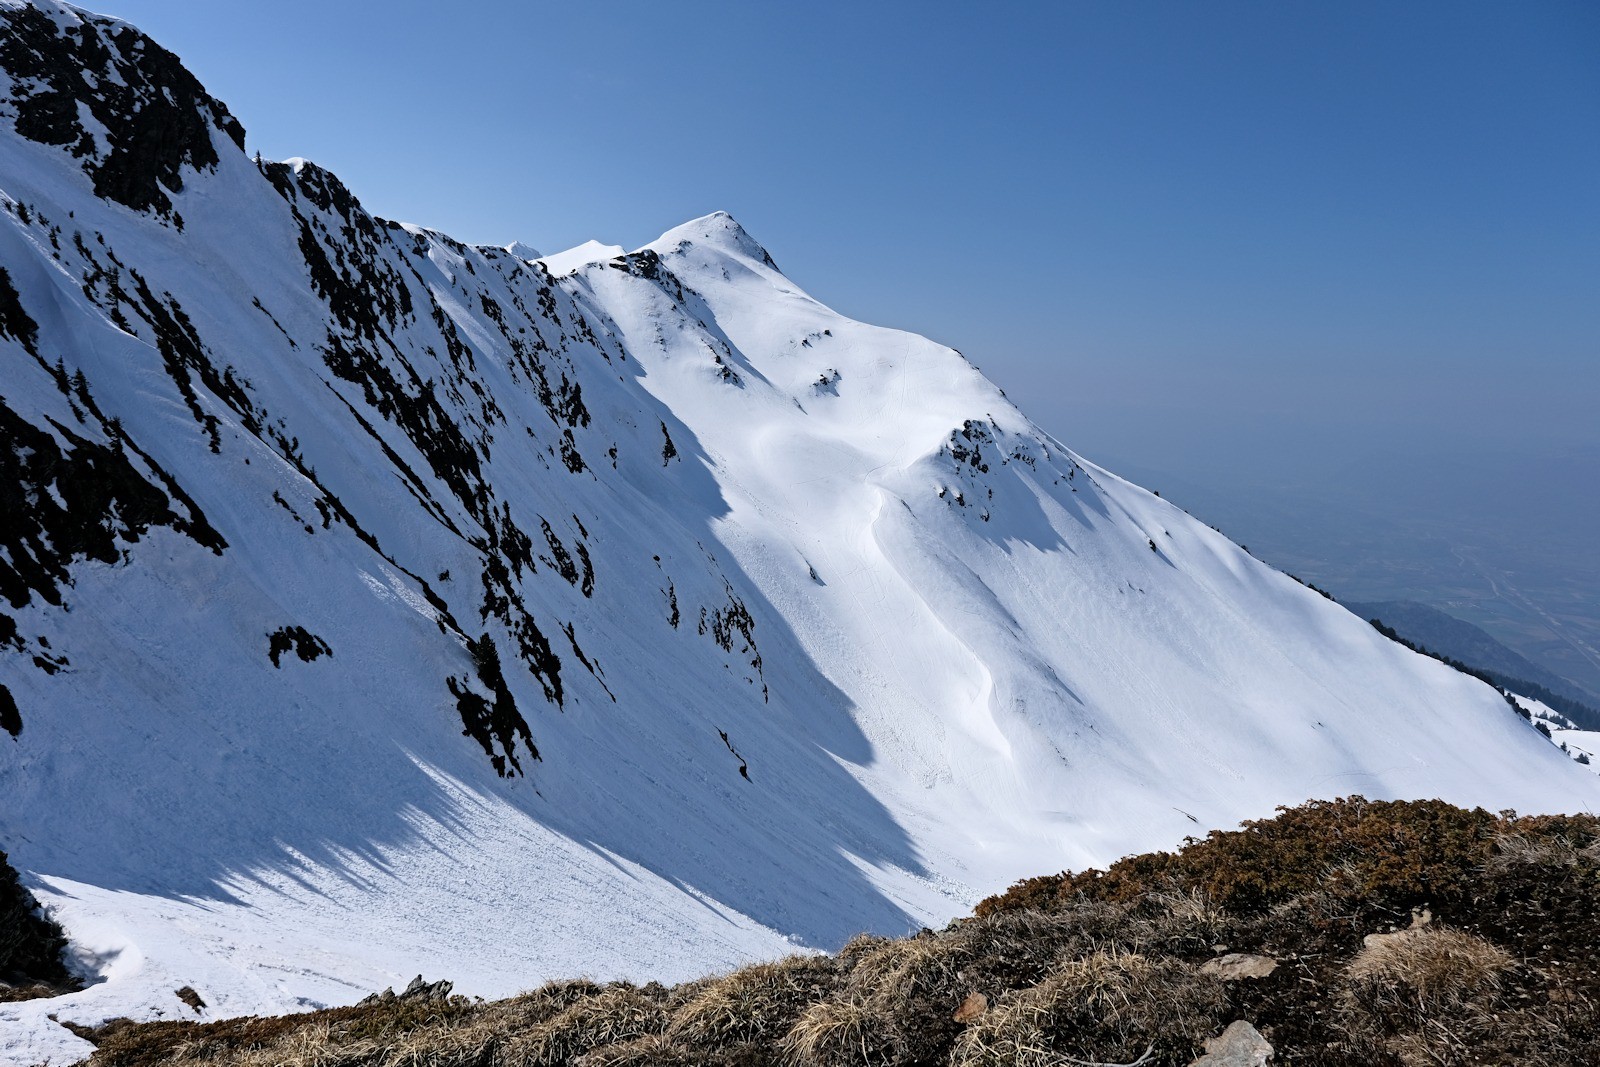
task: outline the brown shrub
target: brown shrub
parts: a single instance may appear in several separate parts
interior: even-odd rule
[[[1146,926],[1121,905],[1090,901],[1079,901],[1050,913],[1033,910],[1003,912],[961,924],[954,934],[966,943],[962,986],[994,998],[1007,991],[1036,983],[1060,960],[1084,955],[1098,946],[1113,943],[1131,945],[1144,937]]]
[[[1273,819],[1248,821],[1238,831],[1213,831],[1203,840],[1192,840],[1179,853],[1154,853],[1122,859],[1106,870],[1028,879],[978,905],[979,916],[1022,907],[1052,907],[1078,895],[1107,900],[1135,900],[1150,891],[1197,890],[1226,911],[1259,910],[1316,888],[1330,877],[1330,869],[1343,872],[1342,894],[1397,907],[1450,898],[1470,889],[1473,870],[1489,858],[1495,838],[1508,827],[1508,818],[1478,809],[1466,810],[1438,801],[1371,801],[1354,797],[1284,808]]]
[[[287,1016],[233,1018],[210,1023],[167,1021],[139,1024],[117,1019],[90,1032],[98,1047],[88,1062],[94,1067],[148,1067],[173,1062],[231,1062],[257,1050],[280,1047],[304,1030],[305,1047],[296,1046],[295,1056],[308,1057],[311,1048],[326,1045],[329,1050],[347,1045],[368,1049],[412,1030],[449,1024],[478,1010],[467,998],[455,997],[445,1002],[390,1000]]]

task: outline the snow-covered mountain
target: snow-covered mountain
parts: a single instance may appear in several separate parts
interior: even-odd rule
[[[214,1016],[347,1001],[423,970],[471,993],[503,994],[558,974],[679,978],[743,960],[946,920],[1019,876],[1095,864],[1310,797],[1362,793],[1542,810],[1594,808],[1600,787],[1482,684],[1399,646],[1171,505],[1080,458],[1037,427],[956,352],[919,337],[851,321],[811,299],[729,215],[700,218],[625,256],[595,245],[540,259],[528,246],[470,247],[432,230],[373,218],[333,175],[309,162],[253,162],[240,125],[170,54],[126,24],[45,0],[0,0],[0,816],[0,844],[66,926],[99,983],[66,998],[0,1007],[0,1057],[63,1056],[87,1048],[51,1021],[191,1013],[172,992],[192,985]]]

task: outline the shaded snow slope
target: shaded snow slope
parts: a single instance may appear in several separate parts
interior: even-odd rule
[[[631,255],[580,255],[562,268],[369,216],[334,176],[308,162],[255,165],[236,121],[161,49],[123,24],[52,3],[0,0],[0,494],[0,843],[63,920],[99,984],[57,1001],[0,1006],[0,1058],[62,1058],[85,1047],[51,1021],[188,1013],[171,991],[192,984],[217,1016],[346,1001],[424,970],[469,993],[504,994],[558,974],[678,978],[748,959],[946,920],[1019,876],[1106,861],[1316,795],[1424,796],[1533,811],[1594,807],[1600,784],[1517,718],[1493,690],[1395,644],[1170,505],[1082,460],[1038,429],[957,353],[915,336],[848,320],[809,298],[728,215],[699,218]]]

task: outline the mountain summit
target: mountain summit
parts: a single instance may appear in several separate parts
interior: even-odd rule
[[[313,164],[252,161],[239,123],[165,51],[130,26],[58,3],[0,0],[0,791],[0,842],[103,981],[65,999],[0,1006],[0,1056],[67,1056],[85,1047],[53,1022],[202,1011],[208,1017],[348,1002],[426,969],[468,993],[505,994],[553,974],[681,978],[745,960],[943,921],[1022,876],[1105,862],[1315,796],[1425,797],[1531,811],[1594,808],[1600,788],[1480,682],[1406,650],[1170,504],[1084,460],[1035,426],[958,353],[923,338],[846,319],[805,294],[727,214],[687,222],[637,252],[547,264],[371,216],[333,174]],[[184,986],[200,991],[202,1010],[173,999]]]

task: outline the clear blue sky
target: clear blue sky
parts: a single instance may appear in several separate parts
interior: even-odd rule
[[[143,0],[91,0],[153,32],[234,109],[265,156],[307,155],[337,171],[372,210],[480,242],[524,240],[551,252],[591,237],[634,247],[682,220],[719,208],[734,212],[802,286],[851,315],[916,330],[963,349],[1049,430],[1084,453],[1201,478],[1336,478],[1455,462],[1479,443],[1529,456],[1600,456],[1600,9],[1586,2],[1048,3],[485,2],[474,4]]]

